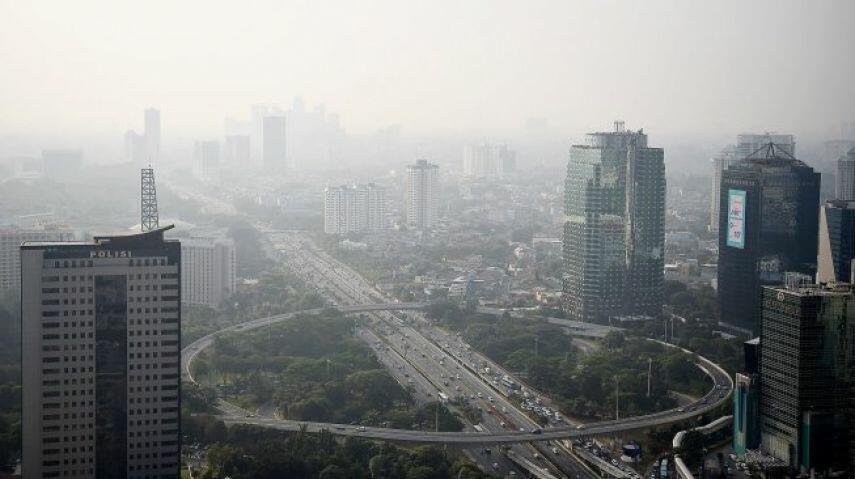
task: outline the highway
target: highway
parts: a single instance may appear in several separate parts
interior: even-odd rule
[[[281,237],[273,236],[292,269],[329,296],[338,309],[350,313],[362,313],[367,317],[356,334],[375,349],[378,358],[400,383],[412,386],[415,399],[419,404],[437,399],[440,392],[451,398],[459,397],[483,411],[479,431],[472,425],[465,432],[455,433],[416,431],[282,420],[269,417],[257,417],[252,413],[220,405],[228,424],[243,423],[294,431],[304,426],[311,431],[325,429],[335,434],[404,442],[435,443],[469,446],[534,442],[538,446],[522,445],[511,446],[515,454],[530,463],[539,464],[554,477],[592,477],[591,471],[572,458],[559,440],[622,433],[691,418],[714,408],[728,398],[732,385],[730,377],[717,366],[699,357],[700,365],[717,385],[694,405],[645,416],[571,426],[554,420],[541,431],[530,418],[506,397],[508,389],[493,383],[496,378],[483,374],[483,366],[488,363],[494,372],[500,369],[456,337],[429,326],[427,321],[416,320],[423,303],[399,303],[389,299],[344,265],[299,241],[284,244]],[[196,354],[210,345],[217,334],[261,328],[297,314],[318,313],[321,309],[300,312],[257,319],[229,327],[195,341],[182,351],[182,360],[184,377],[192,382],[189,366]],[[477,458],[482,465],[489,465],[498,475],[514,469],[497,452],[489,456]],[[407,320],[403,320],[402,310],[409,310]]]

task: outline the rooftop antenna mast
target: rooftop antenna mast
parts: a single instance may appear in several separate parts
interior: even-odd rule
[[[141,168],[141,231],[146,232],[154,230],[159,227],[159,221],[154,171],[150,164],[147,168]]]

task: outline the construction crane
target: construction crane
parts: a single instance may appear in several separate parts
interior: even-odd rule
[[[149,168],[141,168],[141,231],[146,232],[154,230],[159,227],[159,221],[155,181],[153,168],[149,164]]]

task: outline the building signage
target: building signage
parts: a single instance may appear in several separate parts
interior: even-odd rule
[[[90,258],[128,258],[132,257],[131,251],[125,250],[90,250]]]
[[[730,189],[728,195],[728,208],[726,245],[735,248],[744,249],[745,245],[745,226],[746,192],[743,190]]]

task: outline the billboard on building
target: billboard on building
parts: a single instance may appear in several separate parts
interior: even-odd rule
[[[728,196],[728,221],[726,242],[727,246],[742,249],[745,247],[745,220],[746,198],[746,192],[743,190],[730,189]]]

